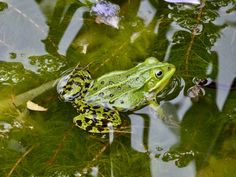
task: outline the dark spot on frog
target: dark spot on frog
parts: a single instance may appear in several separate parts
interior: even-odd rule
[[[90,110],[90,106],[86,106],[82,108],[85,110]]]
[[[103,81],[99,82],[103,85],[105,82]]]
[[[84,94],[86,94],[88,90],[84,90],[83,93]]]
[[[92,126],[87,126],[86,129],[86,131],[88,131],[92,130]]]
[[[93,106],[93,109],[99,109],[101,107],[99,106]]]
[[[139,79],[139,77],[137,77],[136,80],[137,82]]]
[[[95,125],[96,127],[96,122],[92,122],[90,125],[94,127]]]
[[[102,93],[101,91],[99,94],[100,97],[103,97],[104,95],[103,91]]]
[[[115,95],[111,94],[108,96],[112,97]]]
[[[110,104],[113,104],[115,102],[113,101],[109,101]]]
[[[104,119],[105,118],[109,118],[110,117],[106,114],[103,114]]]
[[[107,127],[107,125],[109,122],[109,120],[105,119],[100,120],[102,121],[102,127]]]
[[[89,114],[96,114],[96,111],[94,110],[89,110]]]
[[[120,103],[123,104],[124,104],[124,100],[120,100]]]
[[[97,87],[94,87],[93,90],[96,91],[97,89]]]
[[[84,119],[87,124],[91,119],[86,117]]]
[[[97,130],[101,132],[105,130],[104,129],[102,126],[98,126],[97,129],[99,129]]]
[[[112,116],[116,113],[113,112],[111,112],[110,115]]]
[[[76,124],[79,126],[83,125],[82,124],[82,121],[80,120],[76,120]]]
[[[85,88],[89,88],[90,87],[90,83],[85,83]]]
[[[66,92],[67,91],[71,91],[72,89],[72,87],[65,87]]]

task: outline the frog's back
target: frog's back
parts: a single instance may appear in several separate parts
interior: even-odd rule
[[[143,97],[142,95],[138,96],[136,92],[136,98],[131,98],[129,96],[134,94],[129,94],[138,90],[142,87],[144,82],[149,79],[150,76],[147,74],[142,74],[142,72],[145,73],[146,71],[145,69],[141,70],[136,68],[133,68],[127,71],[117,71],[106,74],[95,80],[90,90],[87,94],[85,98],[84,98],[86,102],[91,102],[98,105],[101,105],[110,109],[115,108],[121,111],[127,110],[131,110],[135,108],[133,105],[138,103],[139,104],[143,103]],[[141,98],[139,99],[137,101],[137,98]]]
[[[115,71],[104,75],[94,81],[92,86],[89,91],[84,98],[86,102],[105,107],[111,109],[116,109],[120,111],[128,110],[132,110],[137,108],[141,105],[145,105],[145,103],[152,93],[153,92],[157,93],[162,90],[172,75],[171,68],[171,64],[159,62],[156,58],[150,57],[143,62],[132,68],[128,70],[124,71]]]

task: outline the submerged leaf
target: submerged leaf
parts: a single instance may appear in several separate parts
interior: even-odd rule
[[[41,106],[29,100],[28,102],[27,100],[26,106],[27,104],[27,108],[30,110],[37,111],[43,111],[43,112],[48,110],[48,109]]]

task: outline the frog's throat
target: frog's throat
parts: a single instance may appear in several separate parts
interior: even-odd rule
[[[166,86],[169,82],[173,75],[174,75],[175,71],[176,70],[174,65],[171,65],[170,69],[163,77],[155,86],[156,87],[154,87],[148,92],[152,92],[156,90],[158,92],[162,91]]]

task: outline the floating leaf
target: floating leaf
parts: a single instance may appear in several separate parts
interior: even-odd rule
[[[120,18],[118,15],[120,10],[120,7],[118,5],[105,1],[99,1],[99,2],[93,5],[91,9],[91,14],[95,14],[96,16],[96,22],[99,23],[103,23],[111,26],[115,28],[119,28],[119,24]]]

